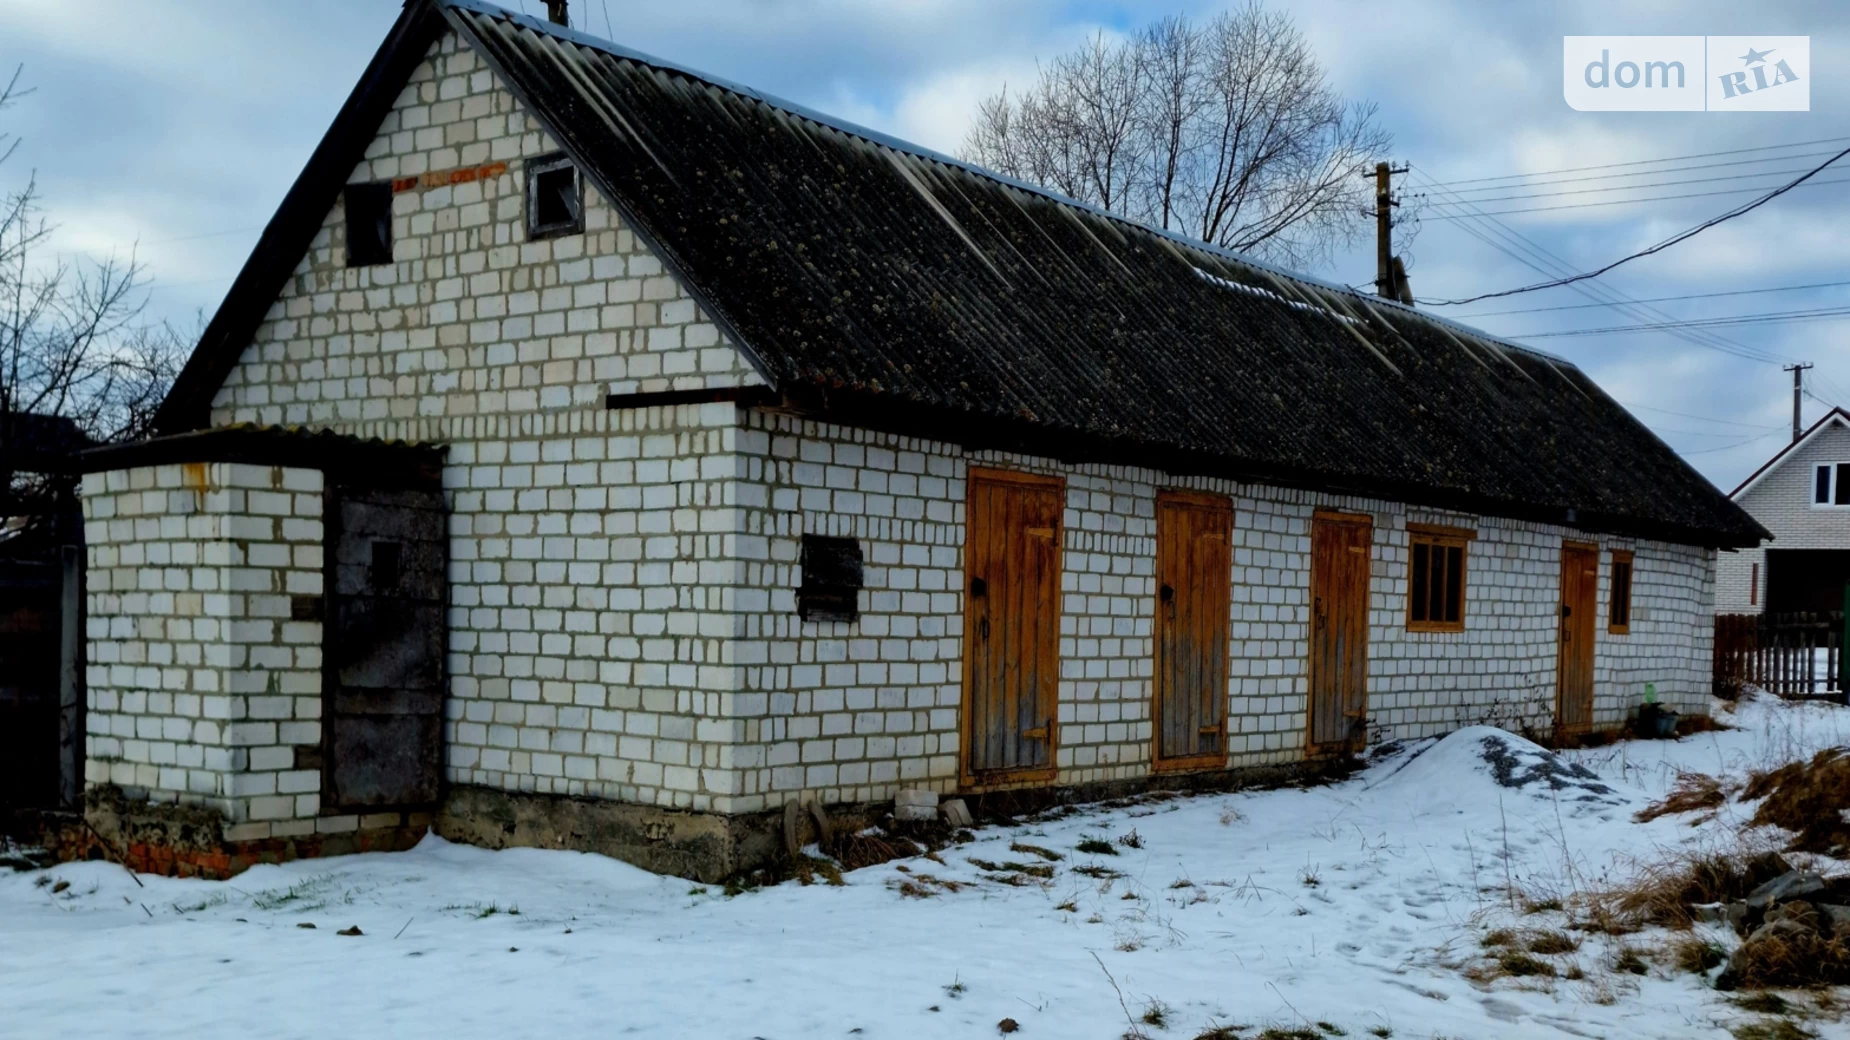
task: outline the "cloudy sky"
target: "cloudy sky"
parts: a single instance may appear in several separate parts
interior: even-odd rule
[[[1336,85],[1350,97],[1375,102],[1395,139],[1393,159],[1413,166],[1403,188],[1423,215],[1411,249],[1416,296],[1449,299],[1533,283],[1549,272],[1597,267],[1751,199],[1850,145],[1849,91],[1839,70],[1850,66],[1850,6],[1814,0],[1779,0],[1753,5],[1707,0],[1566,0],[1525,4],[1448,0],[1272,0],[1295,15]],[[0,173],[0,192],[36,172],[61,253],[97,256],[134,249],[150,272],[150,313],[186,323],[213,308],[400,8],[397,0],[60,0],[0,0],[0,70],[22,64],[30,94],[0,119],[24,144]],[[1772,312],[1850,310],[1850,161],[1746,216],[1590,284],[1437,310],[1572,359],[1726,490],[1782,444],[1791,419],[1790,360],[1817,363],[1805,420],[1850,399],[1850,316],[1767,321]],[[1117,34],[1172,12],[1209,17],[1233,0],[572,0],[578,27],[947,152],[957,151],[977,100],[1098,31]],[[1563,35],[1802,35],[1811,37],[1809,113],[1581,113],[1562,100]],[[1364,240],[1312,274],[1355,285],[1373,282],[1373,245]],[[1531,334],[1746,315],[1746,321],[1707,327],[1529,338]],[[543,16],[543,0],[506,0],[508,6]],[[1621,296],[1658,302],[1621,309],[1606,305]]]

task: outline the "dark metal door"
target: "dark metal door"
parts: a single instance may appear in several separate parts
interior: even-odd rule
[[[0,809],[56,807],[60,800],[60,766],[59,677],[61,633],[60,576],[57,566],[41,562],[0,561]]]
[[[1056,478],[1000,471],[972,470],[969,479],[966,558],[965,695],[966,780],[973,782],[1029,780],[1053,776],[1057,728],[1060,550],[1064,484]]]
[[[1568,542],[1563,546],[1559,619],[1559,649],[1557,679],[1557,737],[1563,741],[1591,732],[1593,724],[1595,621],[1597,611],[1598,547]]]
[[[1320,514],[1313,517],[1311,570],[1310,743],[1313,750],[1357,749],[1365,742],[1367,709],[1366,686],[1368,643],[1369,574],[1372,523],[1369,517],[1340,514]]]
[[[1162,492],[1157,498],[1157,572],[1155,692],[1156,765],[1160,768],[1198,768],[1218,766],[1224,761],[1230,624],[1232,506],[1225,497],[1181,492]]]
[[[442,768],[447,541],[442,493],[434,490],[390,490],[331,486],[328,503],[329,587],[324,643],[326,720],[323,806],[337,809],[429,806],[438,800]]]

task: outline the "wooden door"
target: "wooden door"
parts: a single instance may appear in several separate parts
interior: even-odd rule
[[[1225,762],[1225,712],[1228,695],[1232,506],[1226,497],[1166,491],[1157,498],[1157,590],[1155,632],[1154,710],[1157,769],[1218,767]]]
[[[406,808],[433,805],[438,799],[441,780],[444,685],[447,537],[443,499],[439,491],[330,487],[327,514],[329,592],[324,641],[324,808]]]
[[[1365,743],[1367,710],[1366,689],[1370,561],[1372,522],[1369,517],[1344,514],[1317,514],[1312,525],[1310,663],[1310,746],[1313,751],[1358,749]]]
[[[1557,739],[1566,740],[1591,732],[1593,725],[1595,626],[1597,612],[1598,552],[1596,545],[1564,543],[1562,555],[1556,719]]]
[[[1061,527],[1065,486],[1059,479],[1019,473],[972,469],[969,479],[967,514],[964,733],[966,783],[982,783],[1050,779],[1055,769]]]

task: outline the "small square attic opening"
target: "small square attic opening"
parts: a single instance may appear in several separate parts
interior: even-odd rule
[[[392,231],[392,210],[393,196],[391,185],[385,182],[347,184],[342,194],[345,214],[346,262],[349,267],[369,266],[392,263],[393,258]]]
[[[568,158],[560,153],[531,160],[527,165],[527,229],[529,240],[580,233],[584,230],[584,214],[582,182],[576,168]]]
[[[858,592],[863,584],[863,563],[861,550],[857,539],[803,535],[801,557],[802,582],[798,590],[798,613],[803,621],[854,621],[858,619]]]

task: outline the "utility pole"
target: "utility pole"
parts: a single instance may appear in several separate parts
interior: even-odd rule
[[[1802,373],[1814,367],[1812,363],[1795,363],[1794,365],[1784,366],[1781,371],[1789,371],[1793,373],[1792,441],[1796,443],[1801,435],[1801,408],[1803,387],[1802,382]]]
[[[1377,232],[1377,269],[1376,288],[1378,296],[1397,300],[1411,305],[1413,300],[1404,265],[1399,258],[1393,255],[1391,230],[1393,224],[1391,210],[1400,203],[1391,196],[1391,175],[1408,173],[1409,167],[1393,168],[1386,162],[1378,162],[1374,170]]]

